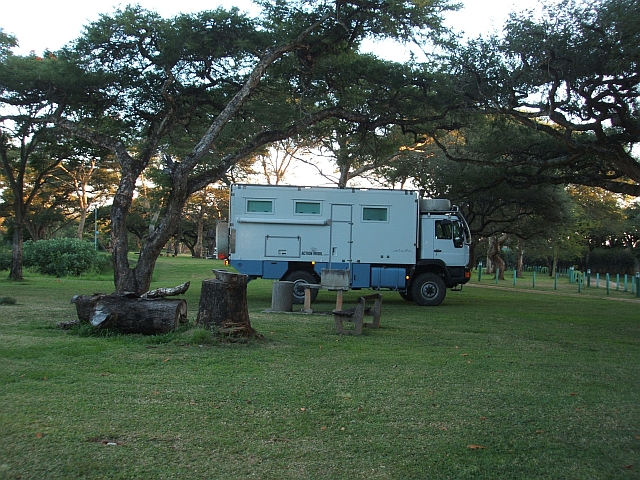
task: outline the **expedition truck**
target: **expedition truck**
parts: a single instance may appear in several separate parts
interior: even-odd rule
[[[421,199],[417,191],[349,188],[345,189],[320,187],[273,186],[240,184],[231,186],[228,225],[221,225],[220,239],[226,244],[223,232],[228,230],[228,264],[252,278],[275,279],[294,282],[294,303],[304,303],[304,284],[319,284],[323,269],[347,270],[351,289],[387,289],[399,292],[404,299],[415,301],[419,305],[440,305],[448,289],[463,285],[470,280],[469,258],[471,237],[467,223],[459,210],[445,199]]]

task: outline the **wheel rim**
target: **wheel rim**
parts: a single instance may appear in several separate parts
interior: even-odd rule
[[[294,283],[293,290],[294,296],[300,298],[304,298],[305,294],[305,290],[304,286],[308,283],[304,280],[296,280]]]
[[[435,283],[429,282],[427,282],[422,285],[421,290],[421,294],[424,298],[431,299],[437,296],[438,292],[438,287]]]

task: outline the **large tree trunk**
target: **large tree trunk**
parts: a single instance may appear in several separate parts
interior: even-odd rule
[[[197,225],[197,238],[195,246],[193,248],[193,256],[196,258],[202,258],[203,249],[204,227],[204,218],[205,214],[204,203],[204,199],[198,212]]]
[[[84,206],[81,206],[80,211],[80,215],[79,222],[77,230],[77,238],[81,240],[83,239],[83,235],[87,217],[87,212]]]
[[[217,278],[203,280],[198,313],[195,324],[209,328],[214,328],[218,333],[235,337],[252,337],[257,336],[257,332],[251,327],[248,311],[247,294],[248,275],[237,274],[222,270],[212,270]]]
[[[504,234],[499,237],[494,235],[489,238],[489,246],[487,256],[491,261],[495,269],[499,269],[498,275],[498,279],[504,280],[505,263],[500,254],[502,245],[508,236]]]
[[[23,227],[21,223],[16,220],[14,229],[12,245],[12,260],[9,276],[10,280],[23,281]]]
[[[523,278],[524,258],[524,253],[525,241],[519,238],[518,237],[516,252],[516,274],[517,278]]]
[[[136,333],[148,335],[169,332],[177,328],[179,324],[186,321],[187,315],[187,306],[186,301],[177,299],[146,299],[117,294],[109,295],[97,294],[92,296],[77,296],[72,299],[72,303],[75,303],[79,320],[88,323],[97,328],[110,328],[126,333]]]

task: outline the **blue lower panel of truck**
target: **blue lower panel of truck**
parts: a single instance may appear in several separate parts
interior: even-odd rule
[[[370,264],[355,264],[355,263],[351,265],[352,284],[352,288],[370,288],[371,272],[371,268]]]
[[[234,261],[233,259],[229,261],[231,265],[242,274],[259,277],[263,276],[263,262],[259,260],[244,260]]]
[[[406,288],[406,272],[405,268],[399,267],[371,267],[371,288],[377,289],[378,288],[388,288],[393,290],[404,289]]]
[[[402,267],[388,267],[354,263],[350,265],[346,263],[335,263],[329,264],[320,262],[313,266],[319,277],[323,268],[342,269],[351,269],[351,288],[365,288],[401,290],[406,289],[406,269]],[[270,279],[281,279],[289,269],[289,261],[233,260],[229,263],[242,274]]]
[[[263,261],[263,278],[272,279],[278,279],[282,278],[287,271],[289,267],[289,263],[284,261]]]

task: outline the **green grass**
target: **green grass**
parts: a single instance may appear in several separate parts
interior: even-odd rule
[[[533,292],[525,279],[514,288],[509,278],[496,289],[493,280],[483,276],[484,289],[473,285],[449,294],[440,308],[421,308],[404,301],[395,293],[383,292],[382,328],[357,337],[335,335],[332,316],[264,313],[270,306],[271,281],[250,282],[248,294],[251,323],[266,338],[245,344],[216,343],[204,331],[191,326],[163,336],[92,335],[84,329],[58,330],[55,322],[75,319],[71,295],[112,291],[111,277],[53,279],[31,274],[20,285],[0,279],[3,294],[17,299],[16,305],[0,305],[0,478],[112,478],[260,478],[264,479],[319,478],[450,478],[613,479],[638,478],[640,467],[640,303],[628,292],[617,302],[593,289],[562,293],[538,284]],[[160,258],[152,288],[193,282],[186,296],[192,321],[197,311],[201,283],[221,262],[186,258]],[[331,312],[336,297],[323,290],[314,306],[317,312]],[[359,292],[347,292],[344,304],[353,303]]]

